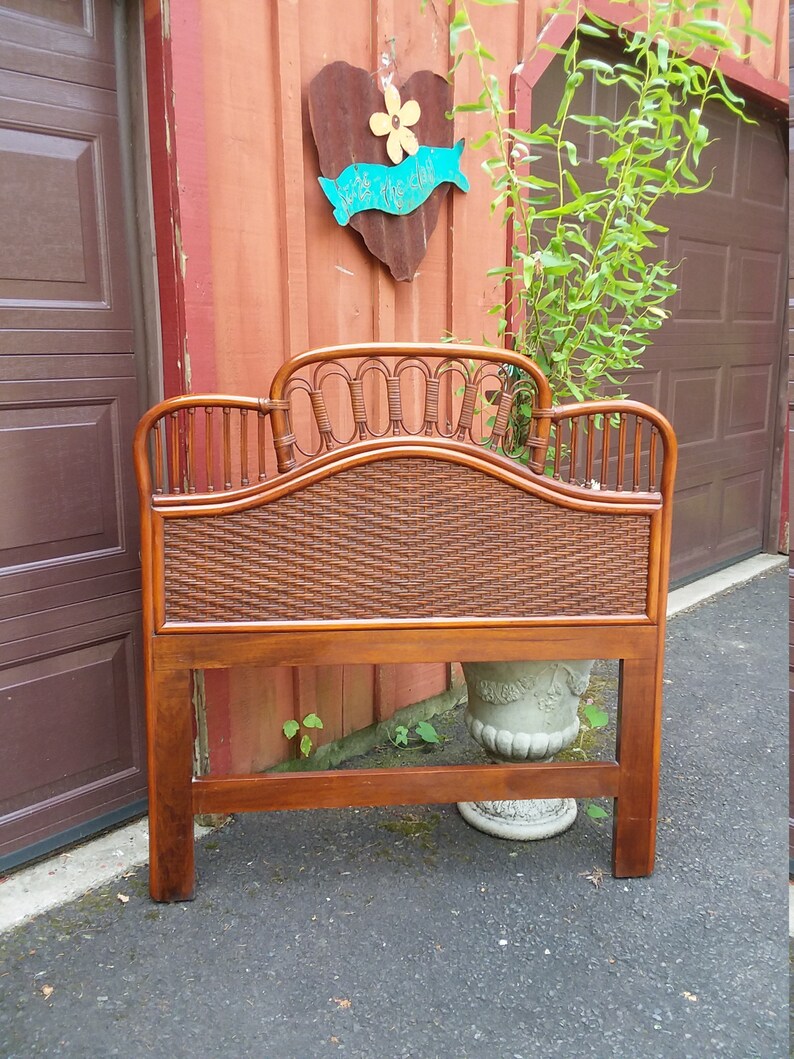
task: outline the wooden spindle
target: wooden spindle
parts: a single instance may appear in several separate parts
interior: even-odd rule
[[[511,412],[513,405],[513,395],[509,390],[503,389],[499,392],[498,406],[493,427],[491,433],[491,438],[496,440],[497,444],[501,444],[507,429]]]
[[[401,400],[400,378],[389,376],[386,380],[388,407],[389,417],[393,435],[399,435],[402,424],[403,416]]]
[[[466,436],[471,430],[473,421],[477,395],[477,388],[472,382],[467,382],[464,388],[464,392],[458,424],[458,440],[464,440]]]
[[[440,380],[437,378],[430,378],[426,380],[424,421],[425,434],[429,436],[438,428],[439,408]]]
[[[350,393],[353,418],[360,438],[366,437],[367,431],[367,415],[363,389],[363,379],[349,379],[348,382]]]
[[[229,491],[232,487],[231,474],[231,408],[223,406],[223,461],[224,489]]]
[[[170,457],[171,473],[170,492],[177,494],[181,493],[180,476],[179,443],[179,433],[178,411],[174,410],[169,414],[170,424]]]
[[[267,479],[266,470],[266,424],[267,416],[260,412],[257,417],[257,441],[258,463],[258,481],[262,482]]]
[[[187,473],[187,493],[196,493],[194,460],[195,452],[195,407],[190,407],[186,409],[187,415],[186,463]]]
[[[622,413],[618,413],[619,426],[618,427],[618,458],[616,482],[616,487],[617,491],[623,491],[624,471],[624,467],[626,448],[626,416]]]
[[[554,436],[554,465],[553,478],[559,480],[561,475],[562,431],[559,423],[555,425]]]
[[[651,431],[649,457],[649,492],[656,492],[656,461],[658,433],[656,426],[652,424]]]
[[[316,424],[324,445],[328,451],[332,450],[334,446],[330,419],[322,390],[316,389],[309,392],[310,400],[314,415]]]
[[[211,406],[205,407],[205,461],[207,492],[214,492],[214,422],[212,414],[213,410]]]
[[[633,461],[633,491],[638,492],[640,488],[641,470],[642,425],[642,419],[636,416],[635,422]]]
[[[578,418],[571,418],[569,422],[570,449],[568,478],[569,484],[575,480],[576,473],[578,438]]]
[[[239,416],[240,478],[241,487],[249,485],[248,461],[249,457],[248,448],[248,409],[239,409]]]
[[[591,488],[594,476],[593,472],[594,466],[594,448],[595,436],[594,417],[589,414],[586,418],[587,441],[585,477],[585,484],[587,488]]]
[[[604,415],[602,443],[602,452],[600,482],[602,489],[608,488],[609,478],[609,460],[611,437],[610,438],[611,426],[609,415]]]
[[[163,494],[163,480],[164,476],[163,467],[163,439],[162,434],[165,430],[165,425],[162,419],[156,423],[153,433],[154,447],[154,490],[155,494]]]

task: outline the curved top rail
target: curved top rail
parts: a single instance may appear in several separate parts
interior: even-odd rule
[[[314,363],[355,358],[404,357],[420,359],[430,357],[441,360],[469,359],[486,361],[497,364],[509,364],[531,377],[537,389],[538,410],[551,409],[551,390],[546,376],[537,364],[523,355],[499,348],[455,343],[362,343],[318,348],[300,354],[284,363],[275,376],[271,385],[270,398],[276,400],[283,399],[286,386],[291,376],[307,365]]]
[[[539,366],[522,355],[496,348],[455,343],[367,343],[322,348],[303,353],[282,365],[272,383],[270,394],[275,403],[290,399],[290,411],[274,407],[273,432],[279,472],[287,472],[300,461],[360,438],[405,434],[466,438],[478,444],[505,445],[506,435],[512,439],[511,416],[519,405],[524,411],[527,428],[520,441],[532,469],[541,472],[548,445],[552,398],[549,383]],[[346,395],[327,393],[326,384],[335,378]],[[314,432],[307,436],[306,423],[311,423]],[[414,370],[413,383],[405,381]],[[520,459],[520,451],[511,454]]]

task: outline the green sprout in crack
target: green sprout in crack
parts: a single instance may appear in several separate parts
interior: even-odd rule
[[[302,723],[295,719],[287,720],[282,727],[283,733],[287,739],[292,740],[297,737],[302,727],[306,729],[323,729],[324,725],[320,717],[315,713],[309,713],[303,719]],[[308,758],[314,746],[312,739],[307,731],[300,737],[299,750],[302,756]]]

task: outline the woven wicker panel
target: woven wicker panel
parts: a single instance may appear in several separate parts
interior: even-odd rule
[[[648,516],[586,513],[559,508],[478,471],[442,461],[403,457],[356,467],[259,508],[230,515],[165,521],[165,584],[167,622],[313,621],[370,619],[532,617],[645,613],[649,538]]]

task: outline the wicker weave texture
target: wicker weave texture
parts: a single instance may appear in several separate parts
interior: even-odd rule
[[[165,593],[167,622],[291,622],[358,619],[503,618],[645,613],[649,541],[648,516],[583,512],[560,508],[474,469],[439,460],[400,457],[347,470],[258,508],[229,515],[166,520],[165,530]]]

